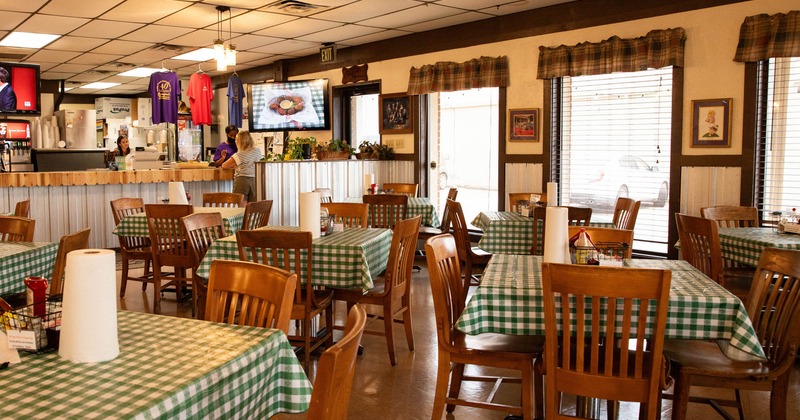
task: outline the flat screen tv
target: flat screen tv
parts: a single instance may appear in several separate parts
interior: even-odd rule
[[[40,94],[40,69],[39,65],[18,63],[0,62],[0,68],[4,68],[6,72],[0,71],[2,74],[8,73],[8,85],[3,88],[0,92],[0,114],[38,115],[41,113]],[[13,95],[10,93],[13,89]]]
[[[303,80],[282,82],[252,83],[248,85],[248,100],[249,130],[255,132],[287,131],[306,130],[330,130],[328,79],[317,79],[315,80]]]

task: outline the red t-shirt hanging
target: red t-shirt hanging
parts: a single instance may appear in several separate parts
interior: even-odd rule
[[[210,103],[214,96],[210,77],[204,73],[194,73],[190,78],[187,93],[190,99],[190,103],[192,119],[193,124],[198,125],[202,124],[207,125],[211,125],[211,116]]]

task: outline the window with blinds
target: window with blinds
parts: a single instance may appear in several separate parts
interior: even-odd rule
[[[565,77],[553,83],[554,108],[553,132],[558,134],[552,144],[554,158],[553,175],[559,179],[562,205],[592,207],[592,222],[611,222],[617,197],[629,197],[642,202],[636,224],[634,250],[638,253],[666,255],[668,248],[670,157],[672,105],[672,68],[654,70],[591,76]]]
[[[773,212],[782,211],[784,216],[794,208],[800,207],[800,56],[791,58],[774,58],[759,62],[757,98],[758,96],[755,177],[755,200],[765,222],[771,222]]]

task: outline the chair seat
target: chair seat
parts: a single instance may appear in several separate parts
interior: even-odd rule
[[[473,264],[487,264],[491,258],[493,254],[489,253],[478,247],[471,247],[472,251],[474,255]]]
[[[316,310],[321,311],[329,306],[333,299],[333,289],[325,289],[323,290],[314,290],[313,297],[312,311]],[[307,297],[307,295],[303,289],[301,295],[302,295],[300,303],[294,302],[291,319],[301,319],[305,317],[305,304]]]
[[[472,352],[493,352],[516,353],[528,357],[532,355],[537,357],[542,353],[544,346],[544,336],[499,334],[493,333],[487,333],[475,335],[471,335],[456,331],[454,339],[454,343],[465,353]]]
[[[438,235],[444,233],[441,229],[428,226],[421,226],[419,229],[419,234],[418,239],[426,239],[430,237]]]
[[[733,379],[745,379],[757,376],[764,376],[769,374],[772,368],[770,362],[750,361],[739,361],[731,359],[723,354],[716,342],[699,340],[665,340],[663,354],[673,362],[679,364],[684,372],[701,375],[708,374],[718,377]],[[765,382],[768,387],[771,382]]]

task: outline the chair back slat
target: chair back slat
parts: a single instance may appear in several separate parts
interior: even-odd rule
[[[418,197],[418,184],[414,183],[384,183],[382,187],[385,193],[390,194],[400,194],[408,196],[410,198]]]
[[[215,193],[203,193],[203,207],[245,207],[245,195],[238,193],[219,192]]]
[[[616,202],[613,217],[613,222],[616,228],[620,229],[633,230],[638,216],[638,212],[641,204],[641,202],[625,197],[619,197]]]
[[[257,229],[268,225],[270,215],[273,204],[273,200],[262,200],[247,203],[243,219],[242,229],[247,230]]]
[[[86,228],[82,230],[65,236],[60,239],[50,286],[49,292],[51,295],[62,294],[64,285],[63,280],[65,271],[67,254],[73,250],[87,249],[91,228]]]
[[[139,198],[122,198],[111,201],[112,215],[116,226],[119,225],[120,221],[126,217],[145,212],[144,203],[143,199]],[[121,248],[132,251],[143,250],[148,249],[150,245],[150,241],[149,236],[123,236],[117,235]]]
[[[677,213],[676,219],[681,247],[681,257],[716,282],[722,283],[723,264],[717,224],[712,220]]]
[[[192,251],[195,262],[199,265],[211,244],[216,240],[224,237],[224,227],[222,217],[220,213],[196,213],[182,217],[181,222],[188,238],[190,250]]]
[[[407,218],[408,196],[397,194],[372,194],[363,196],[362,202],[368,204],[369,208],[369,226],[373,228],[384,228],[393,229],[398,222]]]
[[[544,250],[544,239],[546,236],[546,207],[535,207],[533,213],[533,241],[531,251],[531,255],[542,255]],[[571,226],[589,226],[591,221],[592,209],[581,207],[571,207],[568,208],[568,224]],[[539,234],[540,230],[541,225],[541,235]]]
[[[0,216],[0,241],[5,242],[32,242],[35,229],[35,220],[23,217],[9,216]]]
[[[721,205],[723,206],[707,207],[701,208],[701,214],[703,218],[710,219],[716,221],[719,227],[729,228],[750,227],[759,227],[759,219],[757,207],[738,206],[730,205]]]
[[[461,277],[461,266],[458,254],[456,240],[452,234],[442,234],[431,238],[425,243],[425,248],[437,326],[438,342],[439,347],[447,351],[457,351],[455,340],[457,333],[455,325],[465,307],[464,292],[464,284]]]
[[[320,208],[326,208],[328,211],[330,216],[334,218],[335,223],[339,223],[343,224],[345,229],[354,228],[365,228],[369,227],[368,221],[369,215],[369,205],[365,203],[340,203],[342,202],[332,203],[322,203]]]
[[[30,200],[28,199],[26,200],[22,200],[16,203],[15,207],[14,216],[19,217],[29,218],[30,208]]]
[[[162,266],[175,266],[190,267],[195,265],[192,252],[187,243],[187,237],[180,219],[193,213],[193,206],[180,204],[147,204],[145,208],[153,255],[155,264]]]

